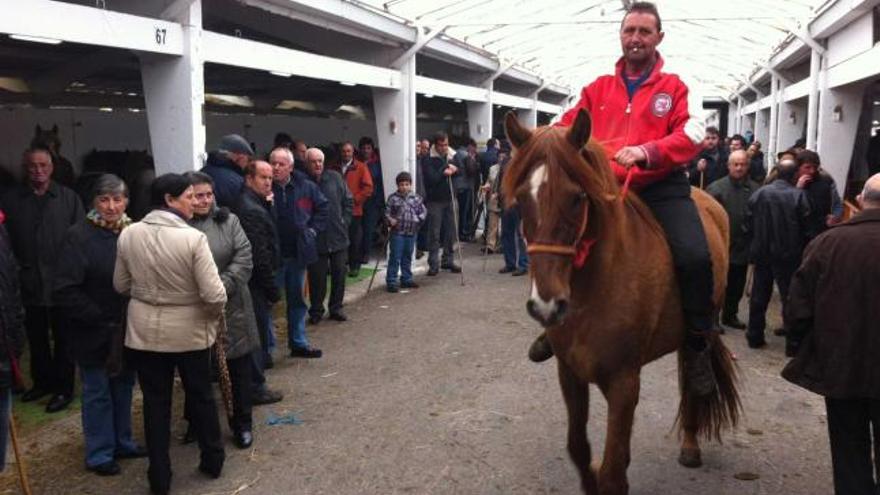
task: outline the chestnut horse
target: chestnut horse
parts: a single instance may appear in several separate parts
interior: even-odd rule
[[[591,116],[582,109],[571,128],[542,127],[532,131],[521,126],[515,116],[508,113],[504,127],[516,151],[504,174],[503,189],[509,205],[517,204],[522,216],[523,230],[530,249],[531,314],[544,325],[546,335],[557,358],[559,378],[568,413],[567,449],[581,476],[583,491],[588,494],[621,495],[628,493],[627,469],[630,461],[630,442],[635,409],[639,399],[641,367],[673,351],[679,350],[679,387],[681,396],[677,424],[684,434],[679,462],[692,468],[701,464],[698,437],[720,439],[721,429],[735,425],[741,412],[732,357],[717,335],[708,338],[717,387],[716,393],[701,397],[688,393],[682,370],[684,327],[682,308],[670,251],[662,230],[647,207],[633,194],[623,195],[600,144],[590,141]],[[715,284],[713,301],[720,307],[726,282],[729,229],[726,213],[711,197],[696,188],[691,194],[698,207],[711,252]],[[591,469],[591,449],[586,433],[589,403],[589,383],[596,383],[608,402],[607,433],[603,460],[597,473]],[[590,248],[588,257],[575,262],[575,257],[586,255],[585,241]]]

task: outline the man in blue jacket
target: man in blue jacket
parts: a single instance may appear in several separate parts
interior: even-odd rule
[[[311,346],[308,341],[305,329],[305,320],[308,307],[303,297],[304,284],[307,266],[318,259],[316,242],[317,234],[325,230],[328,216],[328,203],[318,186],[303,173],[293,170],[294,157],[288,148],[276,148],[269,156],[274,171],[273,197],[277,213],[277,224],[281,250],[282,264],[279,276],[279,283],[285,290],[287,307],[288,339],[291,357],[318,358],[322,357],[322,351]]]
[[[200,170],[213,178],[214,182],[214,191],[217,204],[221,207],[231,208],[235,207],[244,186],[244,170],[254,155],[253,149],[244,138],[236,134],[231,134],[223,137],[217,150],[210,153],[205,167]]]

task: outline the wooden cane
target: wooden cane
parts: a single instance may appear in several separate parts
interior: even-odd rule
[[[702,190],[704,189],[705,175],[704,171],[701,171],[700,174],[700,189]]]
[[[19,446],[17,431],[11,410],[8,423],[15,457],[16,461],[19,478],[23,493],[26,495],[31,495],[32,493],[27,475],[25,462]]]

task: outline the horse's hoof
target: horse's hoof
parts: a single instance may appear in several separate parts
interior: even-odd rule
[[[697,468],[702,466],[701,453],[700,449],[686,448],[682,448],[679,455],[678,462],[683,466],[689,468]]]
[[[541,334],[531,345],[528,352],[528,356],[530,360],[536,363],[543,362],[553,357],[553,350],[545,334]]]

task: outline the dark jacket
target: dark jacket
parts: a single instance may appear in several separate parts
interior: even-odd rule
[[[70,322],[70,340],[73,356],[76,362],[85,366],[104,366],[111,351],[111,343],[115,332],[122,333],[124,313],[128,298],[117,293],[112,283],[116,259],[118,235],[111,231],[97,226],[85,219],[68,229],[59,257],[54,282],[54,305],[62,310]]]
[[[760,185],[746,177],[742,180],[734,181],[729,175],[710,184],[706,191],[723,206],[728,215],[730,230],[730,256],[729,263],[736,265],[748,265],[749,247],[743,226],[748,209],[748,203],[751,195],[759,189]]]
[[[491,166],[498,163],[499,150],[495,147],[488,147],[485,151],[478,155],[479,159],[481,176],[481,182],[484,182],[489,176],[489,170]]]
[[[702,178],[703,188],[728,175],[728,154],[720,148],[713,150],[702,150],[698,156],[691,161],[688,167],[688,173],[690,184],[696,187],[700,187]],[[705,159],[707,163],[706,170],[702,173],[696,168],[700,159]]]
[[[326,254],[344,250],[349,246],[348,227],[351,221],[354,201],[353,197],[342,176],[338,172],[324,169],[320,179],[319,188],[327,200],[327,222],[325,231],[318,233],[316,241],[317,250],[318,254]]]
[[[835,200],[839,203],[839,198],[833,178],[826,173],[820,172],[816,176],[804,189],[810,204],[811,211],[808,223],[808,236],[811,240],[828,229],[826,221],[826,217],[832,213],[833,207]]]
[[[840,399],[880,399],[880,368],[877,364],[877,357],[880,353],[880,334],[877,329],[880,315],[880,265],[877,261],[877,248],[880,244],[880,208],[862,211],[847,222],[831,229],[812,241],[805,251],[803,263],[792,279],[785,318],[789,331],[787,353],[797,355],[783,370],[783,378],[823,396]]]
[[[280,249],[274,209],[271,204],[251,189],[246,187],[242,192],[234,210],[251,245],[253,264],[252,273],[249,283],[251,290],[260,290],[270,302],[276,302],[280,299],[278,288],[275,282],[275,274],[281,263]]]
[[[807,220],[810,213],[809,203],[803,191],[782,179],[778,179],[770,184],[761,188],[751,196],[745,222],[746,235],[750,242],[750,260],[759,263],[768,263],[772,261],[784,261],[799,260],[807,240]]]
[[[752,180],[762,184],[768,174],[764,165],[764,156],[763,152],[757,152],[750,160],[749,171],[749,175]]]
[[[60,253],[60,248],[68,229],[84,218],[84,211],[79,199],[74,191],[53,181],[45,195],[41,196],[35,195],[29,186],[20,186],[7,192],[0,202],[7,216],[7,227],[14,251],[20,266],[21,294],[24,305],[51,306],[52,298],[54,268]]]
[[[251,246],[237,216],[230,213],[227,208],[216,208],[205,218],[195,218],[189,223],[205,234],[215,263],[226,292],[227,300],[224,311],[226,324],[226,339],[224,348],[227,359],[235,359],[243,356],[258,348],[260,343],[251,295],[248,286],[253,268]]]
[[[429,155],[422,159],[421,168],[423,175],[426,202],[446,203],[451,201],[451,192],[447,176],[443,173],[449,163],[453,161],[454,157],[454,153],[450,148],[446,157],[439,156],[432,144]]]
[[[10,388],[13,384],[13,378],[11,361],[13,357],[18,360],[22,353],[25,339],[23,306],[21,301],[18,274],[18,265],[12,251],[10,240],[4,227],[0,221],[0,389]]]
[[[304,173],[294,171],[286,185],[272,184],[277,214],[277,222],[282,258],[295,259],[298,266],[305,267],[317,260],[316,236],[326,229],[327,217],[327,200],[313,181],[309,180]]]
[[[453,177],[453,186],[457,192],[474,188],[479,178],[479,164],[476,157],[470,156],[466,147],[463,147],[456,151],[454,161],[455,165],[459,170]]]
[[[200,171],[212,177],[214,181],[214,185],[213,189],[217,205],[221,207],[233,208],[244,186],[244,174],[242,169],[233,162],[217,152],[210,153],[206,164]]]
[[[385,203],[384,182],[381,163],[377,160],[366,161],[366,165],[370,172],[373,185],[373,191],[371,195],[364,204],[364,208],[370,208],[379,209],[384,208]]]

